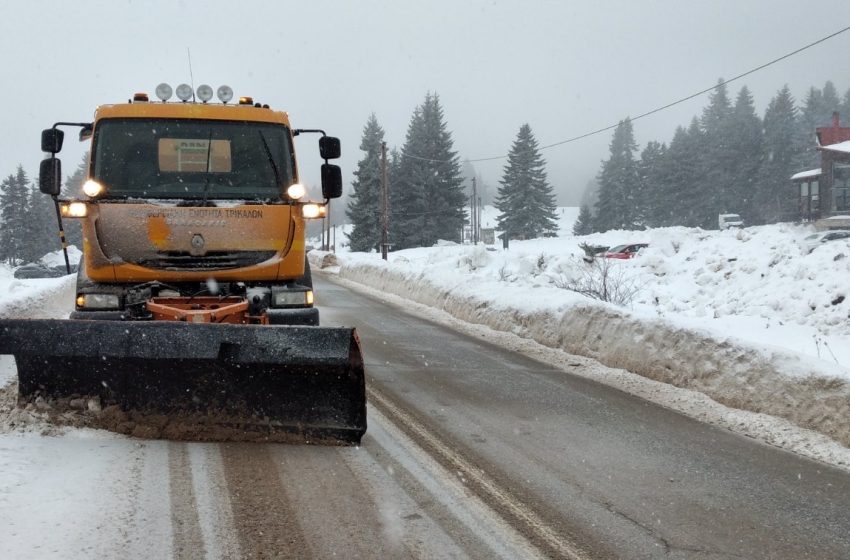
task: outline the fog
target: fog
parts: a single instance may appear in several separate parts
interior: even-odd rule
[[[529,123],[541,145],[558,142],[661,106],[757,66],[840,29],[850,23],[850,2],[825,0],[813,5],[791,0],[610,2],[447,1],[413,2],[280,2],[80,1],[4,3],[0,27],[0,50],[4,72],[0,173],[7,175],[20,163],[32,176],[38,171],[40,130],[58,121],[87,121],[98,104],[122,102],[139,90],[152,94],[158,82],[231,85],[236,93],[289,112],[295,127],[324,129],[342,139],[344,156],[341,162],[347,183],[361,154],[357,148],[366,118],[375,111],[390,146],[401,147],[412,111],[430,90],[438,93],[461,160],[506,155],[522,123]],[[850,86],[850,33],[846,33],[730,85],[731,95],[746,84],[754,95],[758,113],[785,83],[799,100],[808,88],[832,80],[842,95]],[[549,178],[563,204],[574,204],[606,155],[611,132],[543,151]],[[634,123],[638,143],[670,139],[677,125],[686,125],[708,101],[705,95]],[[302,173],[309,184],[319,181],[315,137],[299,138]],[[497,188],[504,160],[474,163],[485,183]],[[66,175],[76,167],[86,146],[71,140],[62,154]]]

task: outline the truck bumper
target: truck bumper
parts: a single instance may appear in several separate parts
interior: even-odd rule
[[[266,312],[268,316],[270,324],[279,325],[294,325],[319,326],[319,312],[318,308],[305,308],[277,309],[269,308]]]
[[[267,313],[270,324],[279,325],[319,326],[319,312],[318,308],[304,308],[278,309],[268,308]],[[124,311],[116,310],[114,311],[73,311],[70,316],[70,319],[77,320],[94,320],[123,321],[128,319]]]

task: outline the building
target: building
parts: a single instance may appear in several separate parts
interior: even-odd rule
[[[799,197],[799,215],[802,220],[815,222],[818,229],[850,228],[850,127],[840,127],[839,114],[834,112],[832,127],[816,128],[818,147],[821,158],[821,168],[803,171],[792,176],[791,181],[797,186]]]

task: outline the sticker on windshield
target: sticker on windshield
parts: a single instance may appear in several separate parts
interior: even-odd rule
[[[210,145],[210,139],[190,139],[160,138],[158,142],[158,163],[160,172],[178,172],[201,173],[209,172],[218,173],[231,173],[231,146],[230,140],[212,140]]]

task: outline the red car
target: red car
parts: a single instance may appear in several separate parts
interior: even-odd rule
[[[631,259],[638,255],[640,250],[647,247],[648,243],[637,243],[635,244],[631,244],[619,245],[611,248],[602,255],[606,258]]]

